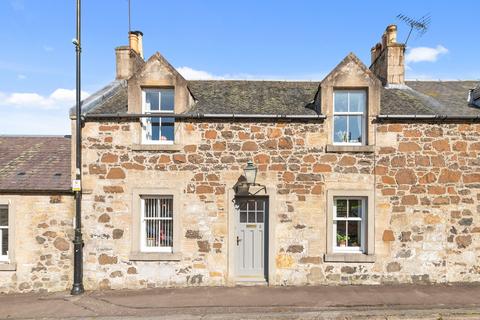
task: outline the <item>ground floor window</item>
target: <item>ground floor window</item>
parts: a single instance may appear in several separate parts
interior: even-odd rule
[[[173,252],[173,214],[173,196],[163,196],[165,195],[153,196],[141,196],[141,251],[146,252]]]
[[[364,252],[365,232],[366,204],[366,199],[361,197],[334,197],[333,206],[333,234],[334,252]]]
[[[8,205],[0,205],[0,261],[8,261],[9,249],[9,220],[8,218],[9,214],[8,209]]]

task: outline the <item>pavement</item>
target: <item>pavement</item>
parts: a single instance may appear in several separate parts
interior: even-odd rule
[[[0,295],[0,319],[169,319],[173,320],[222,319],[230,320],[243,319],[315,319],[319,320],[344,319],[432,319],[436,320],[455,319],[480,319],[480,284],[470,285],[400,285],[378,286],[319,286],[297,287],[192,287],[188,288],[106,291],[88,292],[80,296],[71,296],[66,292],[57,293]]]

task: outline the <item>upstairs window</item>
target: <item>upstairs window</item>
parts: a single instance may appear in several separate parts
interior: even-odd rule
[[[8,216],[9,214],[7,205],[0,205],[0,261],[8,261],[9,257],[8,258],[9,252],[9,221]]]
[[[366,143],[366,92],[363,90],[336,90],[334,93],[334,107],[333,140],[334,144],[363,145]]]
[[[170,144],[174,144],[174,118],[168,117],[156,117],[142,118],[143,142],[147,143]],[[144,89],[142,93],[143,94],[142,101],[142,109],[145,114],[162,112],[163,113],[169,113],[174,114],[174,89]]]

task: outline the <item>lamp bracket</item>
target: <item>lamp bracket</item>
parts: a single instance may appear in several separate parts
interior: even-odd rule
[[[234,188],[236,193],[238,193],[238,189],[244,187],[242,188],[246,188],[246,190],[249,190],[251,186],[252,187],[260,187],[260,189],[253,193],[250,193],[250,195],[255,195],[262,191],[263,190],[266,195],[267,191],[266,186],[261,184],[256,183],[252,183],[242,182],[240,183],[238,183]]]

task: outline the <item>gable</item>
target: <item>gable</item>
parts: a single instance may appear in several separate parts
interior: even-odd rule
[[[142,80],[147,82],[150,81],[183,82],[181,83],[186,83],[186,81],[180,73],[158,52],[157,52],[149,58],[145,63],[142,68],[137,71],[128,81],[137,81]]]
[[[374,75],[372,71],[363,64],[354,53],[349,53],[321,82],[321,86],[341,86],[345,87],[352,86],[354,87],[359,86],[371,86],[369,85],[381,86],[380,80]]]
[[[128,80],[128,112],[133,113],[142,113],[142,92],[143,88],[160,88],[164,87],[171,88],[175,88],[174,98],[175,112],[180,113],[185,112],[193,102],[193,98],[190,93],[187,86],[187,82],[183,77],[161,54],[157,52],[148,59],[143,67]]]
[[[321,112],[328,117],[333,116],[333,94],[336,89],[363,89],[367,91],[367,98],[368,116],[371,117],[375,116],[379,113],[380,107],[380,91],[382,87],[381,81],[352,53],[350,53],[323,79],[320,85],[321,95]]]

